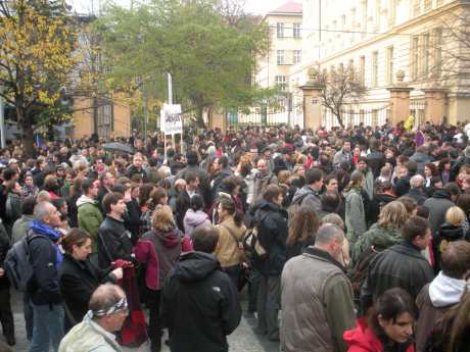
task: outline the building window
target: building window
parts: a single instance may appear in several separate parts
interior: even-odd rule
[[[293,53],[293,63],[296,64],[301,62],[301,51],[299,50],[294,50]]]
[[[421,14],[421,0],[413,0],[412,11],[412,15],[415,17]]]
[[[277,25],[277,38],[284,38],[284,23],[280,22],[278,22]]]
[[[372,55],[372,78],[371,83],[372,87],[377,87],[378,85],[378,53],[376,50]]]
[[[286,81],[287,83],[286,76],[282,75],[276,75],[275,78],[275,83],[278,88],[282,91],[286,91],[287,90],[287,86]]]
[[[432,6],[432,0],[424,0],[424,11],[428,11],[431,10]]]
[[[422,35],[421,54],[421,59],[422,61],[420,71],[423,77],[428,75],[429,68],[430,50],[429,51],[430,45],[430,37],[429,33],[426,33]]]
[[[359,59],[359,79],[362,85],[363,84],[364,86],[365,80],[365,56],[361,56]]]
[[[300,23],[294,23],[293,26],[293,37],[295,38],[299,38],[301,37],[300,30]]]
[[[277,50],[277,64],[279,65],[283,65],[284,63],[284,50]]]
[[[416,80],[418,76],[418,72],[419,54],[419,37],[417,36],[413,36],[412,40],[411,49],[411,56],[412,54],[411,61],[411,79]]]
[[[392,84],[393,82],[393,60],[394,50],[393,46],[387,48],[386,65],[386,72],[387,82],[388,84]]]
[[[438,28],[434,30],[434,36],[433,34],[434,42],[434,46],[433,44],[434,52],[434,61],[433,65],[434,71],[434,75],[436,78],[440,76],[441,72],[442,58],[442,28]]]
[[[397,0],[389,0],[388,5],[389,24],[391,26],[395,25],[396,19],[396,14]]]

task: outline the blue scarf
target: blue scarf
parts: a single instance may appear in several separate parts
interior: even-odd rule
[[[63,255],[58,246],[57,242],[61,236],[61,233],[57,231],[50,226],[41,222],[35,220],[31,222],[30,229],[37,234],[45,236],[49,238],[54,244],[56,251],[56,261],[55,266],[58,271],[63,260]]]

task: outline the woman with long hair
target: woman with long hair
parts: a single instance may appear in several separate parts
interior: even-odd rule
[[[217,226],[219,233],[219,240],[214,254],[217,258],[221,266],[231,279],[235,286],[233,287],[238,288],[239,277],[241,270],[241,266],[245,260],[244,255],[239,245],[246,228],[243,224],[241,214],[237,211],[235,203],[231,198],[225,197],[221,197],[218,203],[218,207],[217,209],[219,222]]]
[[[384,292],[377,300],[373,308],[368,313],[368,319],[362,318],[358,319],[357,323],[355,328],[344,333],[343,337],[348,347],[348,352],[414,352],[415,350],[412,339],[416,310],[414,302],[409,293],[400,288],[393,288]]]
[[[301,254],[304,248],[314,244],[315,240],[315,235],[320,225],[320,220],[313,208],[303,205],[298,208],[296,212],[294,212],[292,219],[289,219],[288,226],[289,228],[287,242],[287,257],[288,259]]]
[[[365,233],[367,229],[366,218],[363,196],[362,197],[363,186],[365,178],[362,172],[358,171],[353,171],[349,184],[346,190],[345,205],[345,221],[347,229],[347,236],[351,246],[355,243],[360,236]]]
[[[378,222],[372,225],[370,229],[362,235],[354,245],[352,249],[352,258],[354,262],[357,262],[363,253],[373,245],[375,251],[381,251],[402,240],[401,233],[401,226],[405,223],[409,216],[405,206],[401,201],[392,201],[384,206],[380,212]]]
[[[162,328],[161,321],[159,317],[160,307],[160,294],[168,274],[173,268],[182,252],[190,251],[192,248],[189,238],[182,233],[177,227],[171,208],[167,205],[156,207],[152,219],[152,229],[142,235],[135,247],[134,251],[137,261],[146,265],[145,279],[146,287],[146,303],[149,310],[149,334],[151,341],[151,351],[160,351],[161,345]]]
[[[89,256],[92,250],[92,238],[87,232],[75,227],[61,240],[61,246],[65,252],[63,261],[60,268],[59,275],[60,290],[64,298],[66,315],[66,328],[70,328],[81,321],[88,309],[88,303],[91,296],[95,289],[103,282],[111,282],[116,283],[123,275],[122,268],[117,268],[112,271],[100,269],[89,260]]]

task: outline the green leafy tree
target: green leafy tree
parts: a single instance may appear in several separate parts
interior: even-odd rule
[[[33,140],[34,128],[41,124],[48,124],[59,121],[63,116],[63,110],[61,104],[63,87],[67,81],[67,74],[72,66],[73,35],[68,26],[68,20],[65,14],[65,4],[61,1],[29,0],[0,1],[0,84],[4,87],[2,95],[6,102],[14,106],[18,123],[23,132],[23,142],[26,153],[31,154],[33,147]]]
[[[232,11],[230,17],[221,11],[220,3],[208,0],[192,1],[154,0],[147,4],[129,10],[117,7],[108,8],[106,17],[98,25],[103,37],[104,54],[109,65],[109,81],[112,86],[123,88],[130,91],[144,88],[148,96],[164,101],[167,94],[166,83],[167,73],[172,73],[174,88],[174,101],[182,104],[184,112],[193,112],[199,125],[203,126],[203,110],[215,108],[237,108],[250,105],[263,98],[266,92],[251,85],[251,81],[256,55],[267,49],[267,28],[246,16],[238,15],[236,22]]]

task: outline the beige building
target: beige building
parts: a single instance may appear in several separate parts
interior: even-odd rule
[[[400,100],[391,101],[394,86],[403,90],[405,95],[395,93],[394,98],[405,99],[408,91],[411,99],[399,113],[403,120],[410,113],[417,116],[419,121],[432,120],[439,123],[445,116],[451,124],[470,118],[470,82],[468,78],[468,65],[465,61],[465,57],[469,58],[470,34],[463,36],[460,31],[470,25],[470,5],[468,1],[457,0],[303,0],[302,37],[302,60],[297,64],[288,66],[287,80],[294,97],[302,95],[302,91],[298,88],[308,80],[307,71],[313,67],[320,71],[341,67],[354,67],[355,73],[367,88],[367,93],[360,99],[344,106],[343,116],[347,125],[363,122],[369,125],[380,124],[395,114]],[[329,127],[337,124],[336,119],[324,109],[321,123]],[[465,39],[457,39],[458,34]]]

